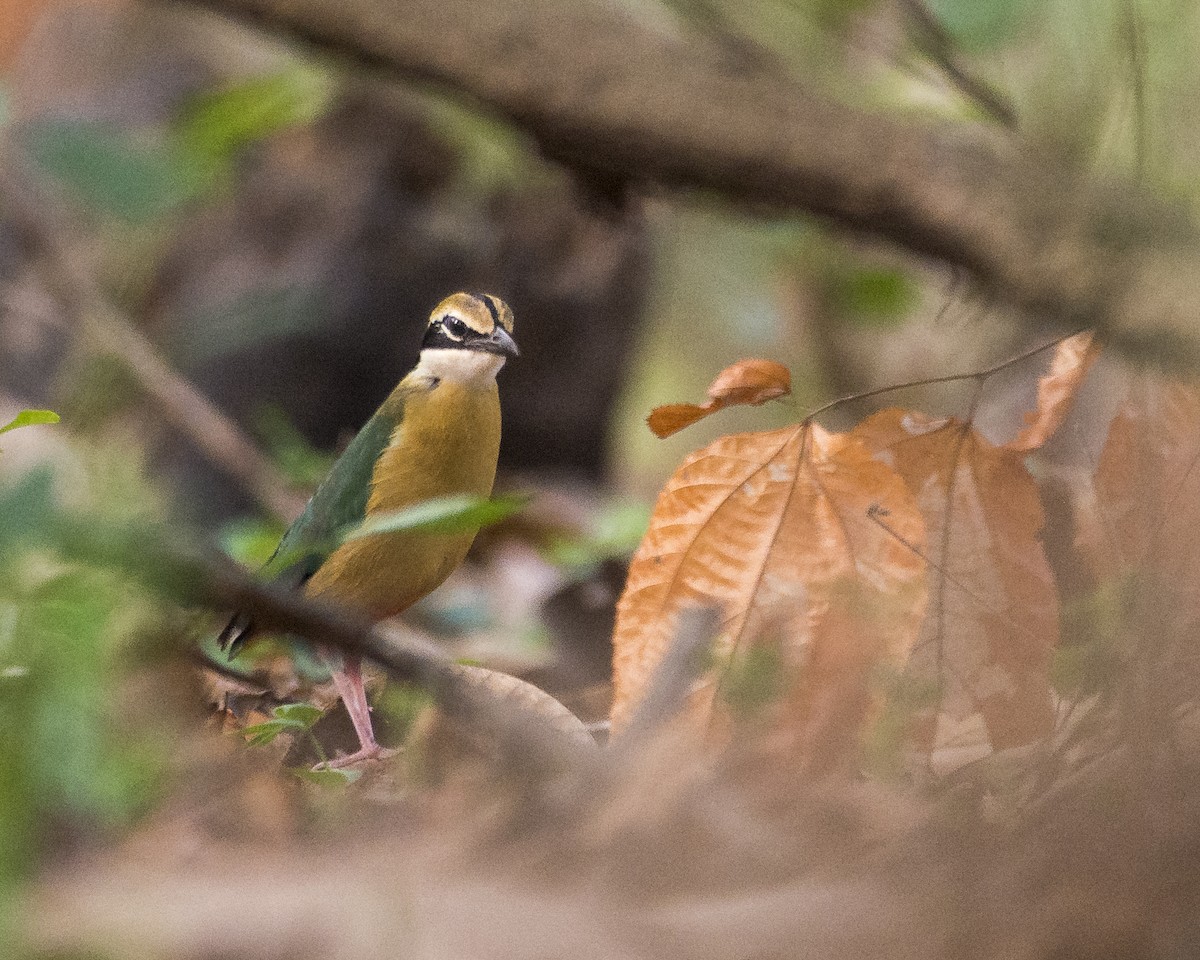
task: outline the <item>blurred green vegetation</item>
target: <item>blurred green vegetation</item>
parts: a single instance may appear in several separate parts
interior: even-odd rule
[[[93,213],[130,224],[142,224],[175,211],[181,205],[199,199],[234,175],[238,153],[273,134],[318,119],[332,101],[335,86],[330,75],[308,64],[296,64],[283,70],[203,93],[187,102],[167,127],[127,130],[85,120],[54,119],[37,122],[27,132],[30,153],[41,169],[66,187]]]
[[[54,548],[59,526],[53,471],[42,467],[0,487],[0,771],[0,943],[16,943],[9,925],[17,919],[19,891],[50,853],[65,854],[76,844],[90,844],[123,828],[156,804],[167,768],[169,749],[166,718],[156,718],[132,699],[131,682],[151,660],[166,611],[124,577],[105,568],[73,561]],[[85,491],[73,491],[75,500],[88,500],[105,515],[128,518],[145,513],[145,504],[157,498],[132,485],[128,470],[116,486],[106,464],[98,462]]]

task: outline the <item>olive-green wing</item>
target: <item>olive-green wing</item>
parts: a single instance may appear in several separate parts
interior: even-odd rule
[[[371,482],[375,464],[387,446],[402,413],[402,405],[392,402],[371,417],[343,452],[312,496],[303,512],[287,530],[263,572],[273,580],[287,582],[298,588],[313,575],[336,546],[341,532],[364,519],[371,490]],[[233,657],[254,631],[254,624],[248,616],[239,612],[233,616],[218,638],[218,643]]]

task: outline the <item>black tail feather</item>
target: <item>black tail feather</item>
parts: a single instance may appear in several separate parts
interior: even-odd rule
[[[254,633],[254,625],[252,619],[245,613],[236,613],[218,636],[217,642],[221,649],[226,651],[230,660],[236,657],[244,645]]]

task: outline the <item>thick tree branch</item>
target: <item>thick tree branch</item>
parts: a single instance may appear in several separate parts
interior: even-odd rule
[[[1200,235],[1182,209],[1161,204],[1127,184],[1093,182],[1071,174],[1054,161],[974,127],[939,125],[870,113],[831,102],[781,76],[738,68],[725,53],[677,25],[640,21],[618,4],[551,0],[233,0],[176,0],[250,20],[405,78],[435,81],[492,109],[535,138],[548,153],[574,166],[612,179],[718,192],[735,201],[818,215],[969,270],[998,297],[1036,318],[1042,316],[1099,327],[1106,337],[1129,349],[1151,349],[1185,363],[1200,359]]]

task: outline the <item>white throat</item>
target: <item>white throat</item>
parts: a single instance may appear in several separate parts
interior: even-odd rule
[[[485,351],[466,349],[425,348],[420,352],[416,373],[440,380],[470,384],[484,385],[494,379],[504,364],[506,357]]]

